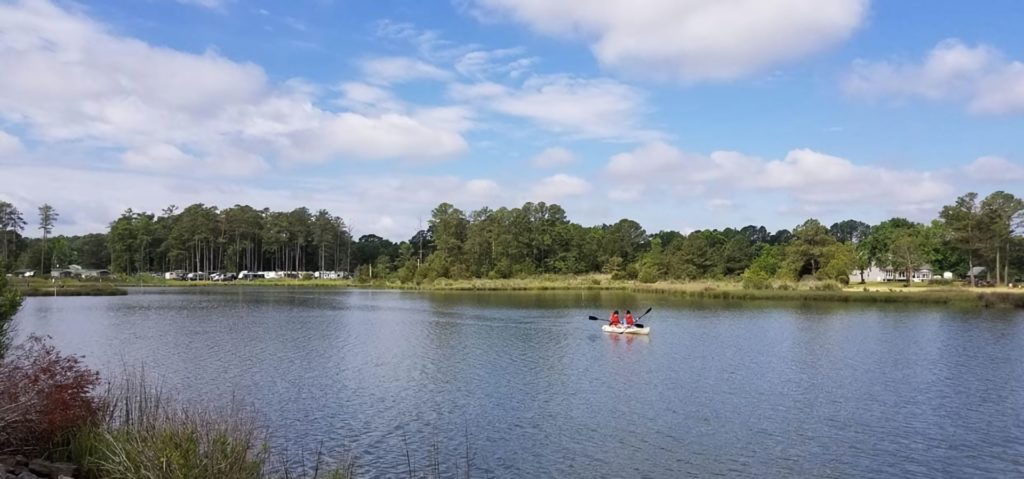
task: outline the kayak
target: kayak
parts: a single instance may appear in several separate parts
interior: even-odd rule
[[[612,326],[607,324],[602,326],[602,331],[607,333],[630,334],[648,335],[650,332],[650,327],[646,326],[641,328],[636,327],[632,327]]]

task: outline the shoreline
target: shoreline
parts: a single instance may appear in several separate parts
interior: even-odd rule
[[[908,287],[905,283],[855,284],[842,288],[824,283],[783,283],[772,289],[744,289],[739,282],[722,281],[670,282],[645,283],[611,279],[606,275],[558,276],[515,279],[479,279],[461,280],[439,279],[432,282],[419,284],[390,281],[359,282],[352,280],[307,280],[285,279],[223,282],[201,281],[192,282],[163,280],[90,282],[64,281],[55,289],[52,284],[36,280],[15,286],[25,296],[108,296],[128,294],[128,289],[169,288],[245,288],[260,287],[279,288],[374,289],[433,292],[591,291],[616,291],[638,293],[662,294],[697,300],[823,302],[850,303],[895,303],[1024,308],[1024,289],[998,288],[969,288],[960,286],[915,284]]]
[[[141,281],[124,280],[85,281],[74,279],[59,280],[55,283],[41,279],[11,281],[11,286],[24,297],[120,296],[129,294],[129,290],[206,288],[228,289],[237,288],[274,288],[384,290],[428,292],[557,292],[608,291],[667,295],[686,299],[720,301],[760,301],[840,303],[945,305],[978,308],[998,307],[1024,309],[1024,289],[1004,287],[972,288],[956,284],[896,283],[871,283],[842,286],[832,281],[775,282],[765,289],[745,289],[740,281],[666,281],[647,283],[631,280],[612,279],[610,275],[563,276],[549,275],[514,279],[475,279],[453,280],[444,278],[422,283],[403,283],[392,280],[360,281],[356,280],[284,279],[221,282],[207,281],[178,281],[144,277]]]

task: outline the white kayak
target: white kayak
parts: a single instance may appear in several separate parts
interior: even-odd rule
[[[650,326],[640,327],[634,327],[612,326],[607,324],[602,326],[602,331],[608,333],[627,334],[631,334],[648,335],[650,332]]]

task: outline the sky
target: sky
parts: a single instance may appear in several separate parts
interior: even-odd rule
[[[434,206],[447,201],[466,211],[541,201],[563,205],[571,220],[588,225],[635,219],[650,232],[764,225],[770,229],[791,228],[812,216],[827,224],[849,218],[874,223],[896,215],[926,222],[962,193],[1002,190],[1024,196],[1024,3],[1017,0],[729,0],[433,0],[106,0],[102,1],[0,0],[0,199],[17,205],[35,233],[35,209],[45,201],[61,214],[54,234],[101,232],[125,209],[158,212],[169,204],[326,209],[346,219],[356,236],[371,233],[402,241],[425,225]]]

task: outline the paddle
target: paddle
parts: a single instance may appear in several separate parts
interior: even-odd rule
[[[637,317],[636,321],[638,321],[652,311],[653,307],[646,310],[643,314]],[[601,318],[591,315],[587,317],[589,320],[596,321],[601,320]],[[644,325],[635,321],[633,327],[638,328],[643,328]],[[623,328],[624,329],[618,333],[623,334],[627,328]]]
[[[652,311],[653,307],[651,307],[636,319],[634,323],[634,327],[641,328],[645,327],[644,326],[643,324],[636,322],[643,318],[645,316]]]
[[[589,318],[587,319],[594,321],[600,320],[602,319],[595,316],[591,315],[587,317]],[[622,331],[619,331],[618,334],[623,334],[626,328],[622,328]]]

